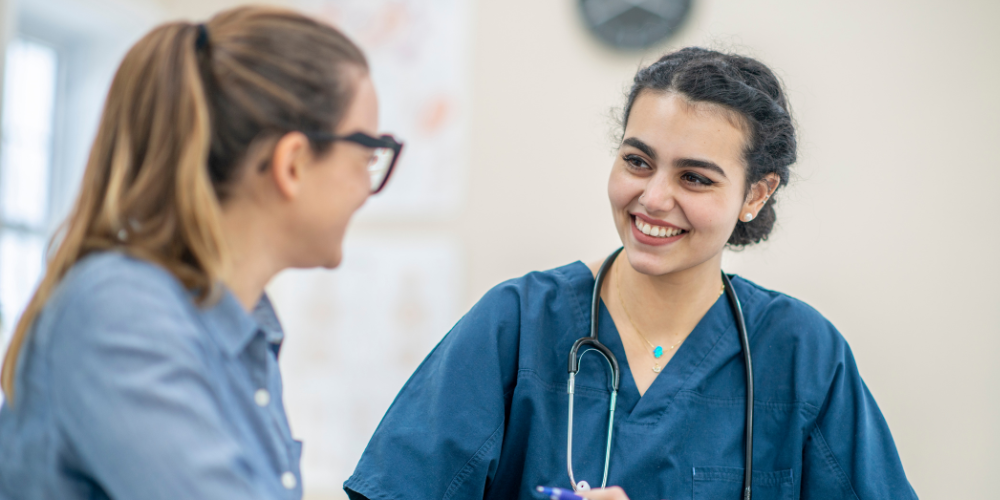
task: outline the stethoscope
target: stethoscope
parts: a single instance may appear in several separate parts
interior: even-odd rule
[[[606,486],[607,482],[611,450],[615,410],[620,379],[620,369],[617,359],[611,351],[598,340],[600,295],[606,273],[623,248],[622,247],[612,253],[604,262],[598,271],[593,289],[590,328],[590,335],[579,339],[573,345],[569,354],[568,409],[567,468],[574,489],[578,491],[590,488],[586,481],[576,482],[572,466],[573,422],[575,379],[582,356],[588,352],[595,351],[601,354],[607,362],[611,372],[612,386],[610,401],[606,449],[602,488]],[[744,318],[739,300],[727,275],[722,272],[722,279],[729,304],[736,322],[745,364],[746,392],[745,455],[745,468],[743,500],[751,500],[753,425],[753,377],[751,356]],[[581,347],[589,346],[582,354],[578,354]]]

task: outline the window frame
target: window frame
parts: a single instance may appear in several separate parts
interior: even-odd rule
[[[12,32],[3,45],[2,69],[0,67],[0,101],[3,101],[3,82],[5,82],[8,60],[7,51],[14,42],[19,40],[44,47],[53,51],[56,59],[54,90],[52,97],[52,112],[50,118],[50,132],[46,146],[48,150],[47,179],[44,187],[45,199],[41,221],[35,224],[11,221],[0,208],[0,236],[6,235],[37,240],[42,250],[40,272],[29,290],[25,290],[25,299],[29,301],[34,288],[43,275],[50,241],[56,225],[55,202],[59,187],[57,183],[64,177],[59,167],[63,164],[60,145],[63,139],[62,117],[65,113],[66,93],[66,52],[62,44],[57,41],[41,36],[30,29],[23,29]],[[5,351],[8,342],[22,311],[11,314],[0,300],[0,352]],[[3,175],[0,173],[0,194],[3,190]],[[0,102],[0,114],[7,103]],[[0,120],[0,134],[5,133]],[[19,261],[25,258],[33,258],[30,256],[22,256]],[[0,164],[0,170],[8,167]],[[4,269],[0,261],[0,272]],[[0,149],[4,145],[0,141]]]

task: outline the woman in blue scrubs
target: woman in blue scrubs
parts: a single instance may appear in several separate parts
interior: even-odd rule
[[[249,6],[222,12],[203,25],[175,21],[155,28],[128,52],[114,77],[78,198],[43,280],[18,325],[3,366],[4,407],[0,408],[0,499],[298,499],[303,495],[299,466],[302,444],[293,438],[282,402],[282,383],[277,360],[283,333],[263,288],[275,274],[289,267],[336,267],[341,259],[341,242],[352,214],[385,183],[400,145],[386,136],[378,137],[377,101],[363,52],[335,28],[291,11]]]
[[[612,213],[624,250],[613,263],[601,291],[599,337],[621,363],[621,386],[616,406],[608,483],[618,487],[584,493],[590,498],[733,500],[742,497],[746,390],[743,358],[734,316],[722,292],[721,261],[723,248],[748,246],[766,239],[775,223],[775,193],[787,182],[796,154],[795,134],[784,92],[771,70],[753,59],[690,47],[668,55],[637,73],[624,110],[622,141],[607,184]],[[575,340],[589,333],[590,300],[598,264],[574,263],[545,272],[536,272],[501,284],[486,294],[430,354],[401,391],[375,433],[345,489],[352,499],[537,498],[536,485],[572,488],[567,472],[567,355]],[[735,276],[731,279],[746,319],[755,377],[752,491],[754,499],[900,499],[916,497],[907,480],[886,422],[861,378],[847,343],[831,323],[807,304]],[[573,462],[576,479],[600,486],[604,467],[609,395],[608,371],[603,357],[585,354],[576,381]]]

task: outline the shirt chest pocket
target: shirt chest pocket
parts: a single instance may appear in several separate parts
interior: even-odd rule
[[[728,467],[693,467],[693,500],[737,500],[742,499],[744,475],[744,469]],[[765,471],[754,471],[751,483],[753,500],[795,500],[792,468],[773,472]]]

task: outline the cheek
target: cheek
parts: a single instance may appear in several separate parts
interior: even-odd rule
[[[608,193],[610,202],[613,208],[617,210],[621,210],[625,209],[636,199],[642,194],[643,187],[642,183],[630,178],[622,173],[622,169],[616,165],[613,169],[609,179],[608,188]]]
[[[347,165],[326,165],[319,168],[325,169],[313,185],[315,203],[311,212],[316,221],[327,227],[342,228],[346,226],[350,218],[354,213],[364,202],[367,197],[369,189],[366,171],[362,171],[360,175]]]
[[[736,220],[725,200],[709,196],[692,196],[681,202],[685,215],[689,222],[698,233],[715,237],[727,239],[735,226]]]
[[[368,196],[370,189],[369,177],[365,162],[354,161],[349,163],[335,166],[335,170],[331,180],[331,192],[336,193],[335,200],[330,200],[353,210],[361,206]]]

